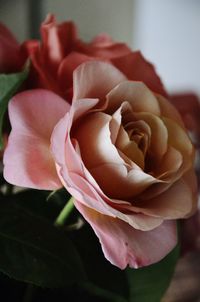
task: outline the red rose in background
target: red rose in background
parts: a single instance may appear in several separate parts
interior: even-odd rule
[[[30,56],[32,63],[32,69],[30,79],[30,84],[31,88],[36,87],[45,88],[53,91],[62,96],[69,101],[71,101],[72,95],[72,75],[75,68],[83,62],[95,59],[106,61],[111,63],[124,73],[129,80],[135,80],[144,82],[152,91],[165,95],[166,93],[159,78],[156,74],[153,66],[145,60],[140,52],[132,52],[130,48],[123,43],[115,42],[106,34],[99,35],[87,44],[78,38],[76,26],[73,22],[64,22],[60,24],[57,24],[54,15],[48,15],[46,19],[42,24],[41,31],[42,42],[35,40],[26,41],[22,46],[22,50],[26,57]]]
[[[22,60],[20,54],[20,46],[19,44],[13,35],[4,25],[0,23],[0,73],[6,73],[18,71],[22,65]]]
[[[176,94],[172,95],[171,100],[173,104],[177,109],[180,113],[188,130],[193,134],[194,143],[199,147],[200,143],[200,103],[198,97],[193,93],[182,93],[180,94]]]
[[[172,103],[177,109],[181,115],[185,125],[188,130],[190,131],[192,140],[196,147],[197,152],[196,153],[196,168],[198,183],[198,188],[199,190],[200,178],[200,154],[199,150],[200,146],[200,104],[198,96],[196,94],[188,92],[189,93],[179,93],[172,95],[171,100]],[[200,251],[200,210],[198,209],[197,213],[187,220],[182,221],[181,237],[182,253],[184,254],[191,251],[196,250]]]

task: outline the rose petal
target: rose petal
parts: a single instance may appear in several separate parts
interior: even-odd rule
[[[135,163],[143,170],[144,168],[144,155],[143,153],[138,146],[135,141],[131,141],[128,136],[128,135],[122,126],[120,128],[116,142],[116,147],[122,152],[131,160]]]
[[[57,70],[58,66],[63,58],[71,51],[77,37],[76,28],[73,22],[69,21],[70,22],[64,22],[60,24],[56,24],[55,16],[50,13],[42,24],[41,28],[42,42],[43,40],[42,47],[42,52],[44,56],[44,59],[48,65],[48,61],[51,67],[54,71]]]
[[[126,55],[119,58],[116,58],[112,59],[112,63],[127,76],[128,79],[135,81],[141,81],[147,85],[151,90],[160,94],[164,96],[168,95],[167,94],[160,79],[156,73],[154,66],[145,59],[142,54],[138,51],[134,52],[132,52]]]
[[[130,203],[123,200],[119,200],[109,199],[103,192],[95,180],[85,167],[82,160],[77,147],[72,145],[66,132],[69,127],[70,122],[69,113],[63,118],[61,119],[54,129],[51,141],[51,149],[57,165],[58,173],[63,184],[75,199],[79,200],[79,201],[103,214],[115,217],[118,217],[136,228],[147,230],[154,228],[162,223],[162,219],[158,218],[150,217],[147,219],[143,219],[143,215],[137,215],[135,216],[131,213],[130,215],[122,213],[121,210],[126,205],[130,207]]]
[[[138,205],[140,207],[140,211],[138,209],[134,209],[147,215],[151,215],[155,217],[162,217],[165,219],[177,219],[185,217],[192,211],[194,203],[194,196],[189,187],[184,180],[180,179],[164,192],[155,197],[154,198],[139,202]]]
[[[126,101],[131,105],[133,112],[148,112],[159,116],[160,114],[160,110],[158,102],[156,98],[152,92],[146,87],[146,85],[141,82],[140,82],[123,81],[123,82],[119,84],[110,91],[107,96],[108,104],[106,111],[107,112],[111,114],[118,109],[122,103],[122,102]]]
[[[82,158],[85,165],[89,170],[97,181],[100,186],[107,195],[113,198],[120,198],[120,199],[133,197],[134,195],[139,193],[145,189],[150,185],[158,181],[153,177],[145,173],[138,167],[134,166],[134,168],[130,167],[128,168],[123,160],[120,156],[116,148],[111,142],[109,124],[111,117],[106,114],[98,112],[99,113],[94,113],[86,117],[73,133],[74,136],[78,141]],[[102,172],[104,176],[102,178]],[[85,143],[87,139],[87,144]]]
[[[194,149],[189,137],[183,128],[177,124],[177,123],[170,119],[166,118],[162,118],[163,121],[168,131],[168,141],[169,145],[180,151],[181,154],[183,158],[183,163],[181,169],[181,173],[185,172],[188,168],[190,168],[193,163],[194,157]]]
[[[68,88],[69,89],[73,84],[73,78],[72,80],[73,71],[81,64],[88,61],[94,60],[94,58],[88,56],[77,52],[71,52],[70,54],[63,59],[59,67],[58,72],[58,80],[62,89],[65,94]]]
[[[92,98],[100,98],[98,99],[104,98],[109,91],[118,84],[126,79],[126,78],[120,71],[110,64],[96,61],[91,61],[93,62],[88,62],[84,63],[78,67],[75,71],[73,76],[74,88],[74,95],[73,99]]]
[[[176,109],[167,99],[160,95],[157,95],[157,100],[158,100],[161,112],[161,116],[171,119],[178,123],[182,128],[184,128],[184,124],[182,119],[179,113]]]
[[[168,147],[168,132],[166,127],[163,121],[158,117],[148,112],[143,112],[139,113],[134,114],[138,120],[141,120],[147,123],[151,130],[151,137],[150,146],[148,152],[155,158],[156,158],[158,162],[166,152]]]
[[[151,231],[138,231],[126,223],[118,219],[107,216],[90,209],[76,200],[75,205],[84,217],[91,225],[99,239],[105,256],[111,263],[123,269],[128,265],[131,267],[136,268],[149,265],[159,261],[167,255],[172,249],[176,245],[177,239],[176,226],[176,222],[172,221],[168,221]]]
[[[111,121],[111,117],[107,114],[100,112],[96,112],[98,113],[93,113],[89,115],[83,120],[81,122],[73,133],[73,135],[78,141],[80,147],[81,153],[84,163],[88,169],[107,163],[124,164],[123,160],[120,157],[115,146],[111,143],[109,123]],[[87,144],[85,143],[87,140]]]
[[[178,171],[182,164],[183,160],[181,153],[174,148],[170,146],[169,146],[167,151],[164,155],[162,159],[162,164],[158,163],[158,164],[155,168],[154,172],[157,177],[164,180],[169,180],[173,178],[174,174],[176,175]]]
[[[12,101],[9,104],[9,112],[12,129],[4,157],[4,176],[7,181],[16,185],[33,188],[50,190],[58,189],[61,185],[55,167],[54,161],[49,148],[51,135],[54,127],[60,119],[69,109],[69,105],[62,99],[60,97],[49,91],[41,90],[38,89],[21,93],[14,97]]]

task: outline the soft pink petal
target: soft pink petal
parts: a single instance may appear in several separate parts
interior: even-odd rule
[[[56,124],[60,119],[69,109],[69,105],[62,99],[60,97],[49,91],[37,89],[39,90],[26,91],[19,94],[13,98],[9,105],[9,113],[12,129],[4,157],[4,176],[7,181],[16,185],[40,189],[56,189],[62,186],[57,175],[54,162],[50,150],[50,138],[53,130]]]
[[[126,223],[116,218],[113,218],[99,213],[86,207],[76,200],[75,205],[84,217],[91,225],[99,239],[105,256],[111,263],[124,270],[128,266],[135,268],[149,265],[159,261],[163,258],[173,249],[177,242],[176,221],[167,221],[158,227],[151,231],[138,231]]]
[[[74,95],[73,99],[92,98],[100,98],[98,99],[104,98],[107,93],[114,87],[118,84],[127,78],[117,69],[109,63],[100,62],[96,61],[91,61],[93,62],[88,62],[84,63],[78,67],[75,71],[73,76],[74,88]]]

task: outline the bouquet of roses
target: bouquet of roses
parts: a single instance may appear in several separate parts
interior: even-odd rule
[[[0,117],[3,172],[1,179],[0,225],[0,270],[12,278],[29,283],[33,289],[39,291],[39,287],[54,288],[63,287],[67,293],[65,297],[70,297],[71,301],[88,300],[95,301],[160,301],[170,282],[179,253],[179,233],[177,229],[178,219],[189,218],[197,211],[197,184],[194,168],[195,149],[188,135],[184,116],[179,113],[162,84],[152,64],[146,61],[140,52],[133,52],[127,45],[113,41],[107,34],[101,34],[89,43],[85,43],[78,37],[76,28],[73,22],[56,23],[55,17],[50,14],[41,26],[41,41],[29,40],[19,45],[11,33],[1,24],[0,31],[0,71],[5,74],[0,75]]]

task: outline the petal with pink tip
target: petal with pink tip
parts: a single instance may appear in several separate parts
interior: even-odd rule
[[[50,150],[50,138],[53,130],[56,124],[69,109],[69,105],[61,98],[52,92],[38,89],[30,91],[23,92],[15,96],[11,101],[9,105],[9,113],[12,129],[4,156],[4,176],[7,181],[16,185],[26,187],[51,190],[58,189],[61,185]]]
[[[100,241],[105,256],[112,264],[117,266],[122,269],[126,269],[127,265],[131,267],[136,268],[149,265],[159,261],[167,255],[175,246],[177,242],[176,221],[168,221],[164,222],[158,227],[150,231],[140,231],[135,229],[126,223],[118,219],[103,215],[91,209],[76,201],[75,204],[76,207],[93,228]]]
[[[118,84],[127,78],[115,67],[108,63],[96,61],[88,62],[82,64],[75,70],[73,75],[74,89],[74,100],[84,98],[98,98],[100,99],[105,97],[108,92]]]
[[[81,64],[88,61],[94,60],[94,58],[88,56],[77,52],[71,52],[70,54],[63,59],[59,67],[58,72],[58,80],[64,92],[71,87],[72,87],[73,83],[72,74],[73,76],[73,71]]]

